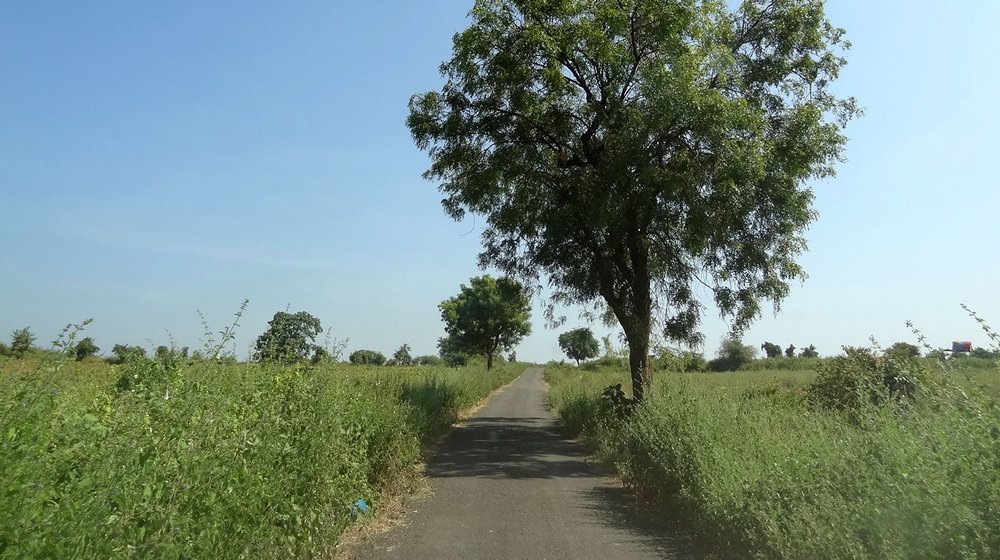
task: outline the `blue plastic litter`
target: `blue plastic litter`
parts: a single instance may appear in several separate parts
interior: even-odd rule
[[[350,513],[352,518],[356,518],[359,513],[365,513],[365,514],[369,512],[369,507],[366,502],[363,498],[360,498],[350,506]]]

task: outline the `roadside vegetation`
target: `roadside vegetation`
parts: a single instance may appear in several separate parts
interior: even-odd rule
[[[143,348],[118,345],[107,362],[95,357],[94,340],[73,341],[82,325],[70,328],[50,352],[31,347],[27,328],[15,333],[17,357],[0,357],[0,558],[139,557],[172,558],[273,558],[330,556],[343,529],[365,509],[356,505],[361,498],[376,512],[386,496],[406,490],[417,475],[421,448],[442,434],[461,412],[517,376],[524,368],[498,359],[488,373],[481,357],[461,369],[438,365],[388,366],[341,364],[313,342],[320,323],[306,313],[279,313],[256,345],[254,361],[241,363],[222,350],[232,333],[194,357],[185,349],[162,348],[149,357]],[[417,362],[404,344],[391,360],[398,364]]]
[[[997,558],[1000,554],[1000,366],[995,359],[963,357],[946,361],[917,357],[913,349],[896,344],[888,349],[847,349],[845,355],[829,358],[778,357],[750,359],[736,371],[709,371],[706,365],[691,372],[691,359],[665,352],[652,364],[660,370],[654,392],[640,405],[620,389],[629,379],[628,367],[606,355],[602,366],[574,368],[560,363],[546,367],[550,404],[574,433],[581,435],[639,496],[676,518],[724,558]]]

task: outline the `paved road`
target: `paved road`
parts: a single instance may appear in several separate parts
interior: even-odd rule
[[[545,389],[541,369],[530,369],[511,385],[497,394],[464,425],[450,434],[426,469],[435,493],[429,497],[411,504],[408,525],[378,536],[353,551],[357,558],[426,560],[473,559],[643,559],[688,557],[682,539],[673,537],[632,516],[633,507],[622,490],[596,472],[585,460],[585,453],[578,444],[564,437],[545,405]]]

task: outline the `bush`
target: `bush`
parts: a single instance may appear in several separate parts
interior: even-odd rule
[[[142,361],[147,359],[146,350],[140,346],[136,346],[120,344],[116,344],[112,349],[113,356],[107,362],[114,364],[123,364],[135,361]]]
[[[72,352],[76,361],[81,361],[90,356],[96,355],[101,349],[96,345],[91,337],[85,337],[73,347]]]
[[[429,366],[440,366],[444,365],[444,360],[438,356],[430,355],[425,355],[414,358],[414,362],[416,365]]]
[[[9,350],[9,354],[13,357],[18,359],[23,358],[26,354],[32,350],[32,346],[36,338],[34,334],[30,332],[30,328],[26,327],[12,332],[11,339],[11,344]]]
[[[929,377],[930,373],[920,361],[894,354],[878,356],[867,348],[844,348],[846,356],[829,359],[817,365],[817,377],[808,391],[811,402],[826,409],[857,411],[869,405],[881,406],[891,399],[913,399],[921,381]]]
[[[386,364],[386,357],[381,352],[361,349],[350,354],[349,360],[352,364],[371,365],[382,365]]]
[[[712,360],[708,363],[708,367],[713,371],[736,371],[753,360],[756,354],[756,349],[750,346],[744,345],[739,339],[728,339],[723,341],[719,348],[717,358]]]

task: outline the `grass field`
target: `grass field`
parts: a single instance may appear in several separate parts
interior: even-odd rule
[[[551,407],[604,458],[639,495],[681,521],[724,558],[1000,558],[1000,409],[997,405],[1000,371],[979,369],[936,376],[910,400],[840,411],[823,409],[809,400],[810,386],[816,378],[815,371],[765,370],[718,373],[656,373],[653,397],[632,413],[624,412],[621,399],[601,398],[602,389],[619,382],[628,391],[627,373],[620,370],[581,371],[567,366],[546,368]]]
[[[481,366],[464,370],[409,367],[220,365],[209,362],[167,365],[149,360],[113,367],[100,362],[5,361],[0,369],[0,558],[141,557],[170,558],[258,558],[325,557],[331,554],[340,533],[352,519],[351,504],[362,497],[377,510],[382,496],[405,489],[415,475],[421,447],[446,429],[460,412],[518,375],[524,367],[503,363],[488,375]]]

